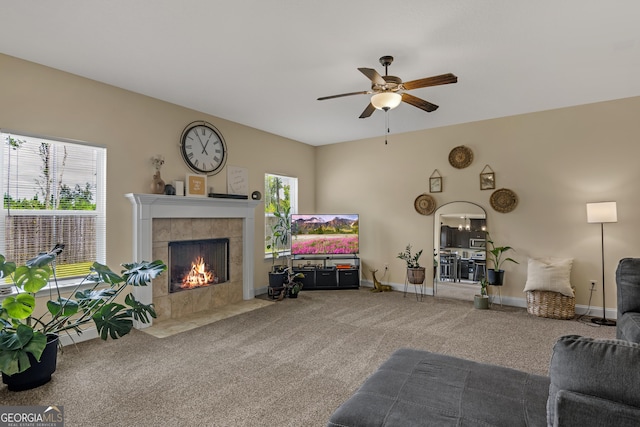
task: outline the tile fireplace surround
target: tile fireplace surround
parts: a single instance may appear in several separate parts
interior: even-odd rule
[[[225,283],[168,295],[168,275],[164,274],[153,282],[151,286],[135,287],[133,291],[135,298],[146,304],[154,302],[158,316],[157,321],[179,318],[199,311],[212,310],[223,305],[254,298],[253,274],[254,262],[254,222],[255,208],[261,201],[237,199],[189,197],[131,193],[124,195],[132,202],[133,212],[133,252],[135,261],[161,259],[168,264],[168,242],[194,239],[226,237],[230,239],[230,281]],[[135,322],[136,329],[145,328],[152,325]]]

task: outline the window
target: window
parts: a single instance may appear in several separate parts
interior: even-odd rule
[[[0,217],[0,252],[7,260],[15,262],[19,265],[41,252],[49,251],[58,243],[64,244],[65,248],[57,258],[56,273],[60,279],[84,276],[93,262],[106,263],[106,223],[105,218],[106,206],[106,149],[79,142],[16,134],[2,131],[0,136],[3,146],[0,152],[0,187],[3,191],[3,211]]]
[[[265,174],[265,199],[264,203],[265,209],[265,256],[276,257],[289,251],[290,245],[290,215],[297,212],[297,186],[298,182],[297,178],[271,174]]]

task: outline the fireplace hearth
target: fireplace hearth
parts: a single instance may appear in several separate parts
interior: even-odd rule
[[[220,284],[229,281],[229,238],[221,238],[213,239],[178,241],[169,242],[169,270],[171,275],[169,281],[169,293],[177,292]]]

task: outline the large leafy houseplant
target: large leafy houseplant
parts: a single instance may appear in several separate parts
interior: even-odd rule
[[[0,255],[0,278],[11,278],[18,293],[4,298],[0,310],[0,371],[8,376],[25,371],[30,367],[29,354],[39,361],[47,342],[47,335],[73,332],[81,334],[84,326],[93,321],[102,340],[109,338],[116,339],[130,333],[134,320],[147,324],[156,315],[153,304],[142,304],[130,293],[124,296],[124,304],[115,301],[130,286],[145,286],[167,268],[161,260],[125,264],[120,276],[106,266],[95,261],[90,268],[91,272],[72,290],[69,297],[62,297],[55,272],[55,260],[65,246],[57,245],[51,252],[42,253],[19,266]],[[51,297],[46,303],[46,312],[36,316],[36,294],[48,285]]]

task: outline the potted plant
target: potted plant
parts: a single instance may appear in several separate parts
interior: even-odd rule
[[[69,297],[63,297],[58,285],[55,264],[56,257],[62,252],[64,245],[57,244],[50,252],[42,253],[19,266],[0,255],[0,278],[10,277],[16,290],[16,294],[5,297],[0,308],[0,369],[4,381],[11,390],[23,390],[39,386],[49,381],[55,367],[59,334],[81,333],[84,325],[93,322],[102,340],[109,338],[116,339],[130,333],[134,320],[147,324],[156,314],[152,304],[147,305],[137,301],[131,293],[125,296],[124,291],[129,286],[145,286],[168,267],[161,261],[121,264],[124,268],[119,276],[106,266],[96,262],[90,268],[91,272],[71,291]],[[48,285],[52,298],[46,302],[46,309],[36,310],[36,294]],[[114,300],[124,297],[123,303]]]
[[[276,260],[279,256],[280,251],[286,249],[290,241],[291,229],[290,208],[286,207],[283,211],[277,210],[274,213],[275,222],[271,227],[271,234],[267,238],[267,250],[271,250],[272,256],[272,270],[270,273],[269,282],[270,286],[281,286],[284,279],[284,272],[288,265],[288,261],[283,264],[276,264]]]
[[[513,249],[509,246],[496,246],[488,234],[487,239],[488,248],[487,250],[489,258],[493,265],[494,269],[488,269],[487,272],[488,284],[495,286],[502,286],[504,277],[504,270],[500,268],[504,262],[511,262],[519,264],[517,261],[511,258],[507,257],[503,259],[503,255],[508,251]]]
[[[409,283],[414,284],[421,284],[424,282],[426,274],[425,273],[425,268],[420,266],[419,259],[422,254],[423,250],[420,250],[414,254],[412,254],[411,247],[410,243],[406,247],[404,252],[400,252],[396,257],[405,261],[407,266],[407,278]]]
[[[299,272],[295,274],[290,267],[285,270],[285,279],[283,285],[283,289],[278,298],[278,300],[282,300],[285,296],[291,298],[297,298],[300,291],[303,287],[303,283],[295,279],[301,279],[305,277],[303,273]]]
[[[489,300],[487,290],[488,281],[483,277],[480,281],[480,295],[474,295],[474,307],[477,309],[488,309],[489,305]]]

